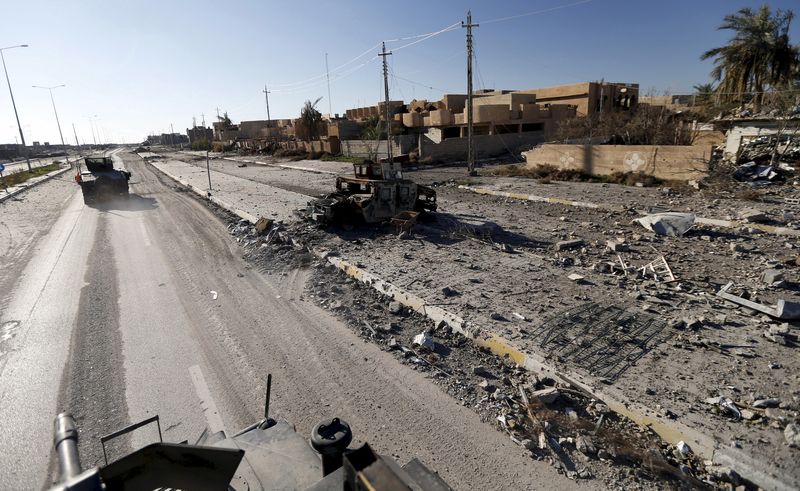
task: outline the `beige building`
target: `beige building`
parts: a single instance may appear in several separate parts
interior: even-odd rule
[[[639,101],[639,85],[627,83],[597,82],[585,82],[581,83],[523,90],[517,92],[535,94],[538,104],[567,104],[576,106],[578,116],[592,116],[601,112],[613,112],[629,110],[637,105]]]

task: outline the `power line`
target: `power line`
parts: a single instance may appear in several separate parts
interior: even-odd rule
[[[539,10],[501,18],[493,19],[486,21],[482,21],[481,20],[482,24],[487,24],[512,20],[519,18],[541,14],[585,4],[589,3],[594,0],[582,0],[577,2],[576,2]]]

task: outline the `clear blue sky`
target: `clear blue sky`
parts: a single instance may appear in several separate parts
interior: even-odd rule
[[[31,47],[4,52],[27,141],[60,141],[47,92],[30,86],[67,84],[54,92],[65,139],[74,144],[73,122],[81,141],[92,141],[89,116],[97,115],[96,125],[107,140],[141,141],[149,132],[184,131],[203,112],[209,125],[218,108],[229,113],[234,121],[265,118],[263,84],[271,86],[270,111],[272,118],[296,117],[304,100],[323,97],[318,106],[325,114],[329,106],[324,76],[326,51],[329,57],[333,113],[379,101],[383,91],[377,43],[436,31],[463,20],[469,7],[479,27],[474,30],[477,59],[476,87],[519,89],[599,79],[639,83],[644,91],[680,93],[709,80],[710,62],[698,61],[702,51],[726,43],[730,33],[716,29],[725,14],[763,3],[738,0],[593,0],[578,4],[576,0],[480,1],[462,2],[446,0],[391,2],[371,0],[347,1],[145,1],[89,0],[75,1],[3,1],[0,47],[27,43]],[[403,49],[397,49],[420,38],[387,43],[396,53],[390,57],[391,99],[438,98],[445,92],[466,92],[464,29],[457,28]],[[14,142],[17,129],[5,80],[0,80],[0,142]],[[566,7],[506,21],[488,21],[561,6]],[[774,8],[800,7],[794,0],[768,2]],[[792,42],[800,43],[800,19],[792,27]],[[368,54],[345,67],[337,68],[367,50]]]

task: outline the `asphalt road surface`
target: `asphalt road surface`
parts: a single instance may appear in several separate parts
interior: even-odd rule
[[[120,152],[115,158],[133,173],[130,199],[99,207],[85,207],[76,185],[67,178],[50,181],[0,205],[0,365],[0,489],[35,489],[48,486],[55,475],[51,433],[53,416],[65,410],[75,413],[81,432],[80,448],[83,466],[103,464],[100,436],[158,413],[166,442],[195,441],[210,421],[232,432],[242,428],[261,417],[266,374],[273,374],[272,413],[293,423],[303,436],[323,417],[341,416],[354,428],[356,439],[404,463],[415,456],[440,473],[455,489],[572,489],[579,485],[558,475],[549,465],[533,461],[508,439],[424,377],[360,338],[327,312],[302,299],[307,271],[271,276],[250,268],[220,218],[134,155]],[[111,459],[158,438],[153,428],[145,428],[108,448]],[[582,489],[599,485],[582,483]]]

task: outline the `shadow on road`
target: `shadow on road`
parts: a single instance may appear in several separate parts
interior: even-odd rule
[[[158,206],[154,198],[144,197],[134,193],[130,193],[127,197],[117,197],[88,205],[86,205],[101,211],[147,211],[155,209]]]

